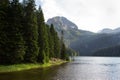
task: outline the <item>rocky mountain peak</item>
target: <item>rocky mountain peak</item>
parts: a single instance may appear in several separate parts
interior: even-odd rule
[[[57,16],[49,19],[48,18],[47,24],[54,24],[54,26],[58,28],[59,30],[59,28],[65,30],[74,29],[78,29],[77,25],[70,21],[66,18],[64,17]]]

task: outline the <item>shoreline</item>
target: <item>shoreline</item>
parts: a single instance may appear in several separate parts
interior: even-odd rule
[[[68,62],[63,60],[57,59],[57,60],[53,61],[55,60],[50,60],[49,63],[42,64],[38,63],[34,64],[34,63],[20,64],[10,65],[6,66],[4,65],[0,65],[0,73],[4,73],[11,72],[21,71],[33,69],[41,68],[45,68],[59,65],[66,63]]]

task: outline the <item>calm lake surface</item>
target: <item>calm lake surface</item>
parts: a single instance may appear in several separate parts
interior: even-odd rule
[[[55,66],[50,68],[42,69],[36,69],[24,71],[8,73],[0,73],[0,80],[120,80],[120,59],[118,56],[117,58],[113,57],[77,57],[76,56],[75,61],[61,65],[62,66]]]

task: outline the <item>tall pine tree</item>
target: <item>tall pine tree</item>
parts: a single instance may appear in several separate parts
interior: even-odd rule
[[[24,47],[24,43],[22,35],[20,31],[21,31],[21,27],[22,27],[21,25],[22,7],[19,2],[19,0],[15,0],[11,1],[11,3],[8,8],[8,12],[6,21],[7,23],[4,27],[3,31],[5,32],[5,36],[6,36],[4,40],[4,44],[5,45],[1,46],[5,48],[3,49],[5,52],[3,61],[4,60],[5,62],[3,63],[10,64],[20,63],[22,62],[24,58],[23,57],[25,53]]]
[[[6,47],[6,42],[7,38],[5,28],[8,24],[7,19],[8,10],[9,4],[9,0],[0,0],[0,64],[2,64],[6,63],[6,51],[5,47],[6,49],[5,45]]]
[[[51,24],[50,31],[51,35],[51,39],[50,39],[53,45],[52,44],[52,49],[54,52],[54,57],[59,58],[60,58],[60,41],[56,31],[55,30],[53,24]]]
[[[24,37],[26,48],[25,58],[24,56],[25,60],[25,62],[30,62],[31,64],[31,62],[35,63],[37,61],[38,51],[39,50],[37,41],[38,39],[38,31],[37,20],[35,12],[35,1],[33,0],[28,0],[27,5],[26,4],[24,15],[25,15],[24,28],[23,33],[24,31]]]
[[[66,52],[67,51],[66,47],[64,43],[64,31],[62,29],[61,34],[61,40],[60,45],[61,43],[60,50],[60,58],[64,60],[69,60],[68,56]]]
[[[49,50],[48,37],[46,25],[45,25],[43,13],[41,8],[40,6],[37,12],[36,11],[37,16],[38,30],[38,43],[39,49],[38,62],[43,63],[45,63],[49,61]]]
[[[47,26],[48,36],[49,42],[48,40],[49,46],[49,58],[53,58],[55,56],[54,53],[54,41],[53,34],[51,32],[51,27],[49,25],[45,25]]]

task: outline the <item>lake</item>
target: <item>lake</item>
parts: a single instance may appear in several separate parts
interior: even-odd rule
[[[0,73],[0,80],[120,80],[120,58],[118,57],[75,57],[75,61],[71,62],[58,66],[51,67],[43,69],[35,69],[23,71],[18,72],[6,73]]]

